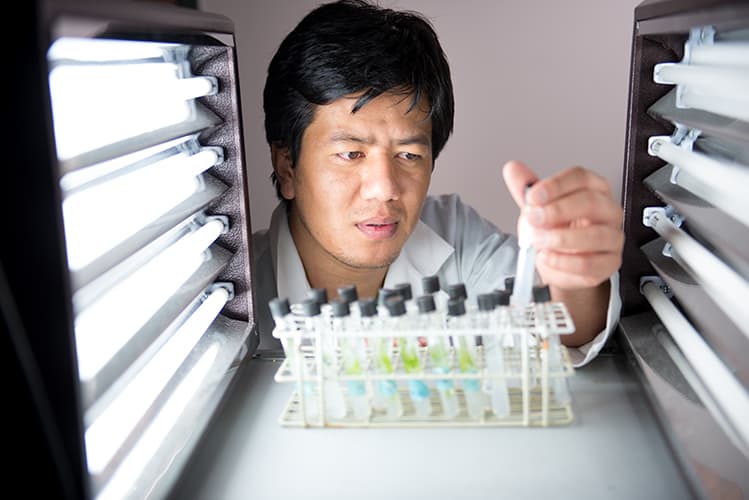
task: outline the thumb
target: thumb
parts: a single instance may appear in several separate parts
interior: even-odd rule
[[[503,168],[502,174],[509,191],[517,205],[522,208],[525,204],[525,187],[536,182],[538,178],[532,170],[525,164],[519,161],[512,160],[506,163]]]

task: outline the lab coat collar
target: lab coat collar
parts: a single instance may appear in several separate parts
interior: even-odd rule
[[[422,277],[436,274],[445,262],[454,252],[454,248],[420,219],[413,232],[406,242],[399,255],[389,268],[385,278],[384,287],[389,288],[401,283],[419,283]],[[275,209],[272,215],[269,230],[272,257],[275,270],[278,297],[287,297],[291,303],[298,303],[305,299],[307,292],[310,288],[301,259],[297,251],[289,228],[285,204],[281,202]]]

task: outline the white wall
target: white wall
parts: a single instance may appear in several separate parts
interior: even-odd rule
[[[455,131],[437,162],[430,190],[434,193],[456,192],[502,229],[514,233],[518,212],[501,178],[501,166],[509,159],[522,159],[544,176],[571,165],[583,165],[606,177],[619,200],[623,162],[633,10],[640,0],[408,0],[380,0],[381,5],[420,11],[434,23],[452,68],[456,104]],[[263,128],[262,93],[267,66],[279,42],[307,12],[323,0],[199,0],[199,9],[226,15],[235,23],[247,161],[250,172],[251,215],[254,230],[266,227],[277,200],[269,177],[271,169]]]

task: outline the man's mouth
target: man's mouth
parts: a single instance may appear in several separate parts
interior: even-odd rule
[[[398,221],[392,220],[370,220],[356,224],[356,226],[367,238],[378,240],[391,238],[396,233],[398,225]]]

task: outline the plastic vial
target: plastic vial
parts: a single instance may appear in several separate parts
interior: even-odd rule
[[[338,419],[345,418],[346,410],[342,389],[336,380],[336,353],[333,335],[322,316],[320,309],[320,303],[312,297],[302,302],[306,332],[316,339],[316,354],[318,358],[318,370],[322,370],[323,385],[321,389],[321,395],[324,402],[324,406],[327,417]]]
[[[550,306],[551,298],[549,286],[537,286],[533,288],[533,295],[536,312],[536,321],[541,333],[542,341],[542,347],[547,358],[550,378],[549,384],[552,389],[553,396],[557,403],[564,405],[570,402],[570,396],[565,377],[563,373],[563,368],[559,336],[548,331],[548,327],[545,318],[550,312]]]
[[[443,321],[437,310],[433,295],[427,294],[418,297],[417,302],[419,313],[418,328],[424,331],[425,335],[428,339],[428,352],[431,360],[434,373],[448,375],[451,369],[449,345],[446,338],[443,334]],[[454,381],[449,378],[436,380],[436,386],[442,406],[444,416],[453,419],[459,414],[459,406]]]
[[[364,334],[363,341],[367,352],[371,352],[373,356],[376,355],[376,351],[378,344],[378,339],[367,334],[375,334],[381,329],[380,324],[380,320],[378,316],[376,299],[372,298],[361,298],[359,302],[360,315],[358,328]],[[374,382],[374,387],[370,387],[370,393],[372,396],[372,407],[380,411],[385,411],[385,405],[382,393],[379,389],[379,380]],[[375,362],[375,369],[377,368]]]
[[[301,342],[295,323],[289,302],[287,298],[275,298],[268,302],[270,310],[275,323],[274,336],[280,338],[291,374],[297,381],[296,386],[306,418],[314,420],[319,419],[319,406],[318,401],[314,399],[314,383],[307,381],[302,388],[301,380],[308,376],[308,368],[303,357],[299,351]]]
[[[499,324],[494,313],[498,300],[493,293],[480,294],[477,299],[478,304],[477,327],[486,332],[483,336],[484,356],[489,375],[487,382],[492,410],[499,419],[509,415],[510,408],[509,395],[505,379],[504,354]]]
[[[363,376],[363,368],[366,358],[366,354],[362,337],[350,336],[354,329],[351,320],[349,302],[340,298],[331,302],[333,318],[333,334],[338,337],[338,342],[341,347],[342,362],[345,374],[359,377]],[[354,418],[358,420],[365,420],[369,419],[371,412],[367,390],[364,380],[347,380],[346,385]]]
[[[399,340],[399,349],[405,372],[409,375],[408,384],[409,393],[416,415],[420,417],[428,417],[432,412],[430,398],[431,392],[426,382],[413,377],[423,372],[419,354],[418,338],[414,335],[415,331],[407,318],[405,300],[401,295],[387,299],[386,303],[391,319],[391,326],[401,332],[412,333],[408,335],[402,335]]]
[[[464,299],[450,299],[448,303],[448,312],[447,325],[448,331],[455,331],[452,344],[456,347],[460,372],[466,374],[478,374],[476,363],[476,349],[474,336],[464,332],[470,328],[466,314],[465,303]],[[482,418],[484,414],[484,401],[480,378],[467,378],[462,380],[462,385],[468,413],[471,418]]]
[[[402,416],[403,410],[397,383],[396,379],[378,379],[376,386],[376,404],[384,409],[386,413],[386,418],[390,420],[396,420]],[[373,350],[374,362],[377,372],[382,375],[386,375],[395,373],[392,361],[393,345],[393,337],[382,335],[386,332],[384,328],[377,328],[378,335],[369,340],[374,340]],[[378,301],[382,301],[383,306],[379,308],[378,316],[387,317],[388,313],[384,304],[386,295],[393,297],[398,295],[395,291],[386,289],[381,289]],[[381,322],[377,325],[382,326]]]

